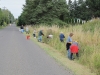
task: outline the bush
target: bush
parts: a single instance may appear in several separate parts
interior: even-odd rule
[[[8,23],[4,22],[3,25],[6,26],[7,24]]]
[[[68,24],[60,20],[56,19],[55,18],[52,22],[53,25],[56,25],[60,27],[68,27]]]
[[[61,20],[57,19],[54,19],[50,21],[40,22],[42,23],[38,25],[40,25],[53,26],[55,25],[59,27],[68,27],[69,25],[65,22]]]

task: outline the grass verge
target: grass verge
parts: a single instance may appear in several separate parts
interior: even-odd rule
[[[45,50],[45,52],[51,56],[53,58],[59,63],[67,69],[72,70],[70,71],[74,72],[75,75],[96,75],[95,73],[91,73],[93,72],[85,66],[84,66],[80,64],[76,62],[78,61],[74,61],[70,60],[67,58],[62,54],[58,51],[48,45],[47,44],[38,42],[37,39],[33,38],[33,36],[31,36],[30,39],[38,45],[44,50]]]

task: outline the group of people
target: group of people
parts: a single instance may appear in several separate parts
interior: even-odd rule
[[[78,42],[77,41],[73,41],[72,38],[72,36],[75,34],[71,33],[70,33],[66,41],[66,45],[67,55],[70,60],[71,60],[75,59],[73,58],[73,54],[76,54],[77,57],[79,57],[78,51],[79,49]],[[44,36],[43,31],[44,30],[40,30],[39,33],[38,41],[41,42],[42,40],[42,36]],[[65,37],[62,31],[59,36],[61,42],[64,42],[64,39]],[[52,36],[53,35],[48,35],[47,38],[51,38]]]
[[[68,58],[72,60],[74,59],[73,57],[73,53],[74,55],[75,53],[78,58],[79,56],[78,52],[79,48],[77,41],[73,41],[72,38],[72,36],[75,34],[71,33],[70,33],[66,41],[66,46]]]
[[[19,32],[20,30],[22,34],[24,31],[24,26],[22,25],[19,30]]]
[[[79,56],[78,52],[79,50],[78,42],[77,41],[73,41],[72,38],[72,36],[75,34],[71,33],[70,33],[66,41],[66,45],[67,55],[67,57],[71,60],[75,59],[73,58],[73,54],[77,54],[76,55],[78,58]],[[38,33],[38,39],[37,37],[38,42],[42,42],[42,36],[44,36],[43,30],[40,30]],[[59,36],[60,41],[63,42],[64,42],[64,39],[65,37],[62,31]],[[34,29],[33,33],[33,37],[36,38],[36,29]],[[26,34],[29,34],[29,30],[27,25],[26,28]],[[23,25],[20,27],[22,33],[24,30]],[[48,35],[47,38],[52,38],[54,36],[52,35]]]
[[[44,36],[43,30],[40,30],[38,33],[38,39],[37,37],[38,42],[42,42],[42,36]],[[33,37],[36,38],[36,28],[33,32]],[[53,38],[53,35],[49,34],[50,35],[47,35],[48,40],[49,38]]]
[[[29,34],[29,27],[27,25],[24,30],[24,26],[22,25],[21,25],[19,31],[21,31],[21,33],[26,32],[26,34]]]
[[[75,34],[71,33],[70,33],[66,41],[66,45],[67,55],[70,60],[71,60],[75,59],[73,58],[73,54],[76,54],[77,57],[79,57],[78,51],[79,49],[78,42],[77,41],[73,41],[72,38],[72,36]],[[62,31],[59,36],[61,42],[64,42],[64,39],[65,37]]]

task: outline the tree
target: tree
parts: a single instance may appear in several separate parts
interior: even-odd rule
[[[91,13],[91,17],[100,17],[100,0],[86,0],[86,4],[89,10],[90,12],[91,10],[90,15]]]
[[[0,7],[0,25],[3,25],[4,23],[7,24],[12,23],[14,21],[14,17],[9,10],[5,9],[1,9]]]
[[[70,15],[71,19],[75,18],[74,19],[76,18],[84,20],[88,20],[91,19],[91,10],[87,8],[87,6],[86,1],[80,0],[76,1],[76,0],[73,1],[75,2],[71,3],[72,5],[71,4]]]
[[[83,4],[85,2],[82,0],[78,0],[78,4],[79,6]]]
[[[70,0],[68,2],[68,7],[69,11],[72,10],[72,1]]]
[[[65,20],[66,16],[66,15],[68,12],[68,8],[66,2],[66,0],[26,0],[26,3],[23,8],[23,13],[21,15],[24,17],[22,18],[28,22],[25,22],[25,24],[42,24],[40,23],[52,24],[53,20],[56,19],[63,21]],[[18,17],[21,18],[23,17]]]

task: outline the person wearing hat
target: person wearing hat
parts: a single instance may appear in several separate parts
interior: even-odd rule
[[[69,59],[71,59],[70,55],[71,55],[70,51],[70,47],[72,43],[72,36],[75,34],[71,33],[70,33],[66,41],[66,45],[67,55]]]

